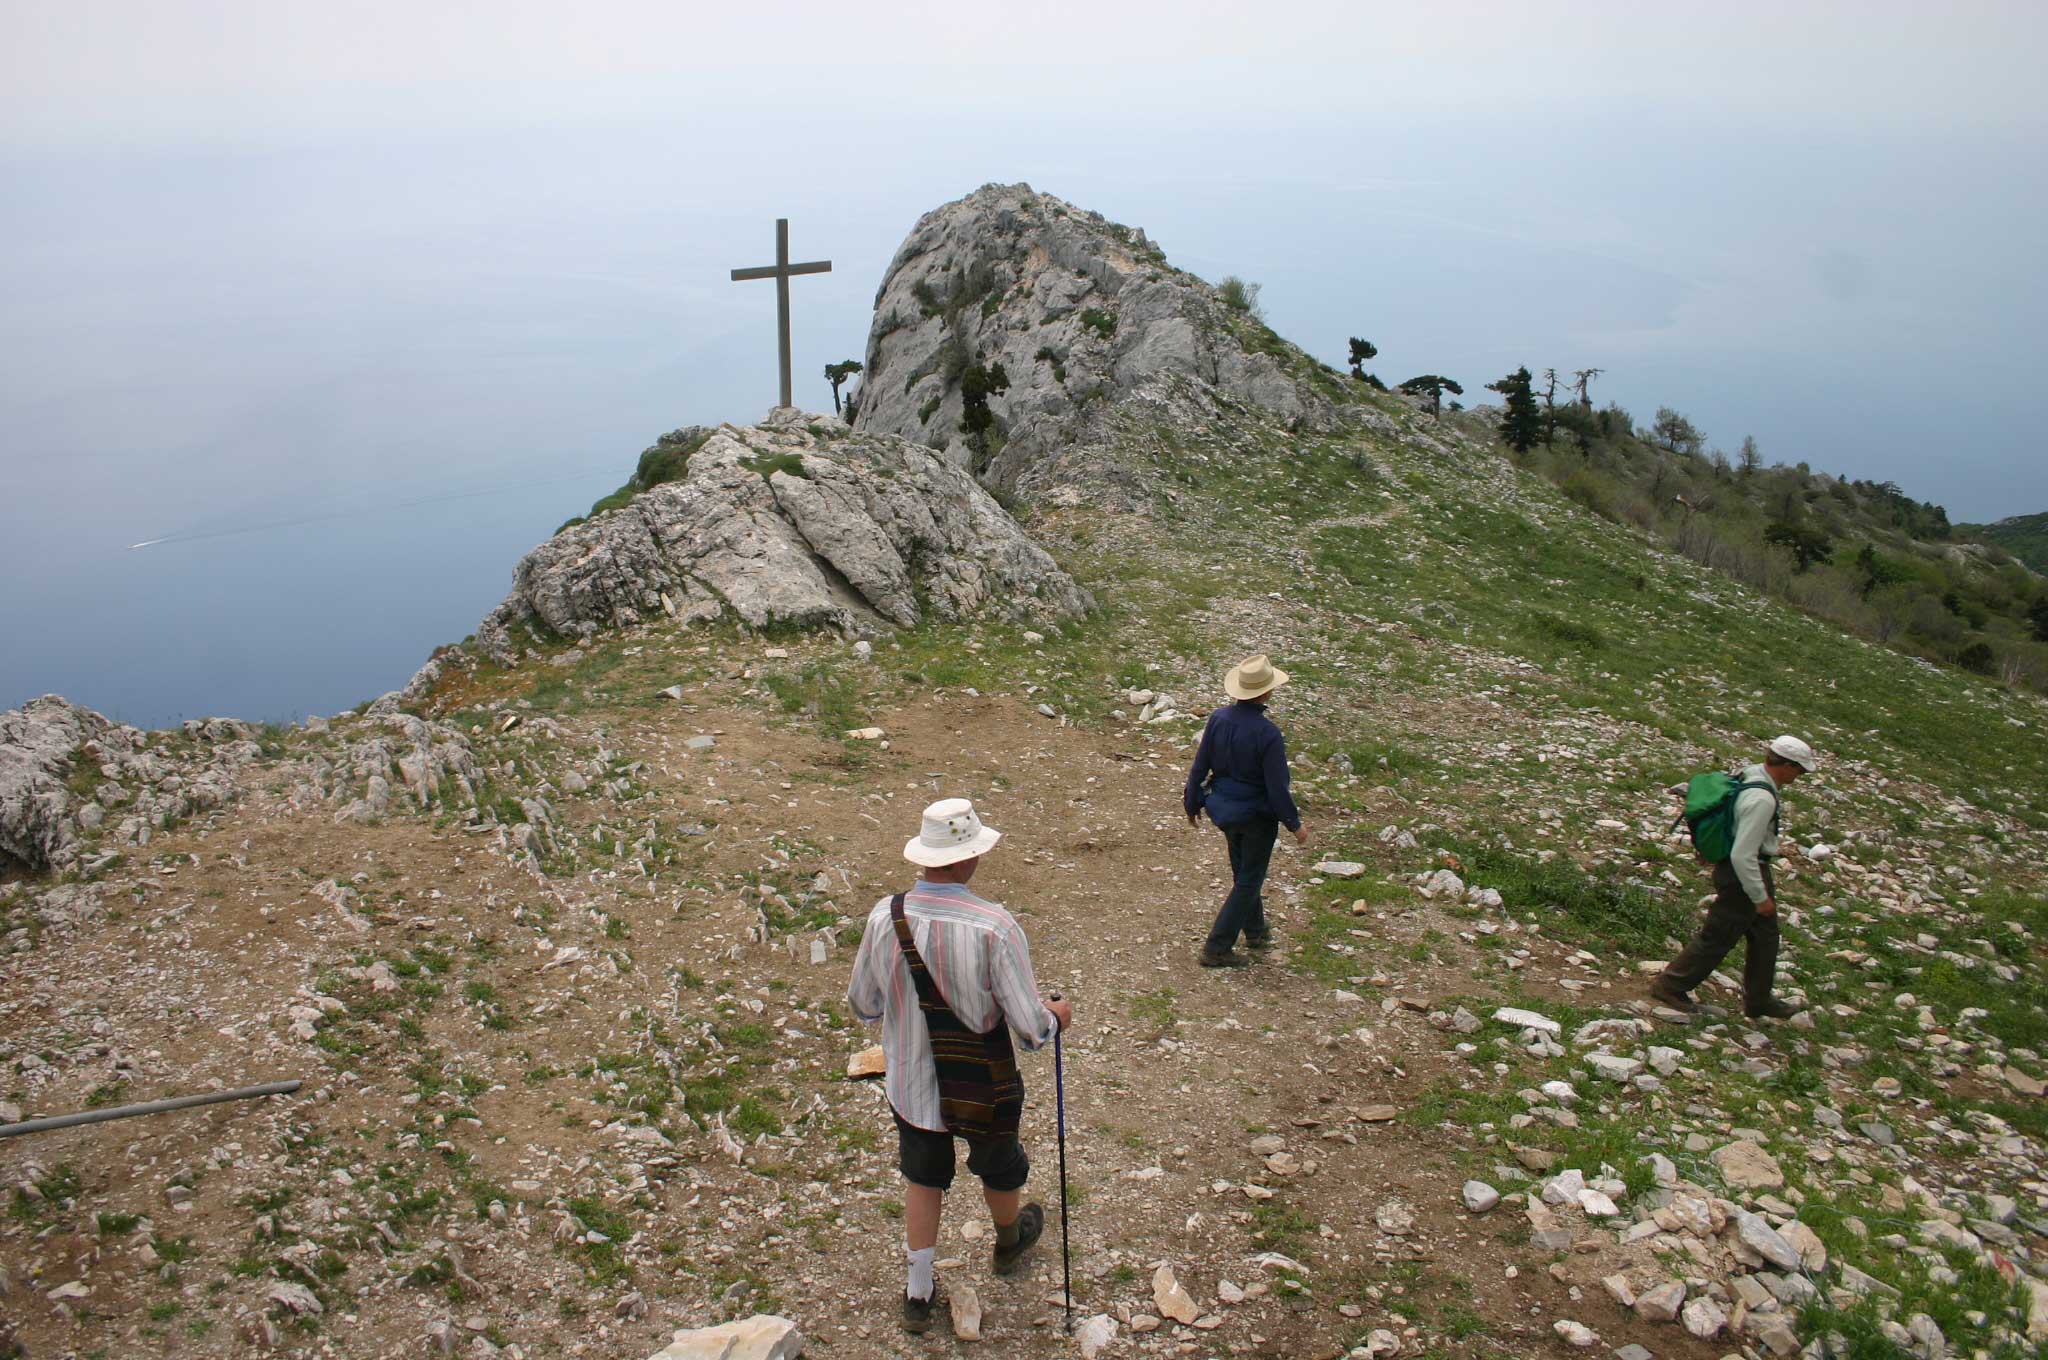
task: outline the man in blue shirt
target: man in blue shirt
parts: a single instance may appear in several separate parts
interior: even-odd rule
[[[1193,826],[1204,809],[1225,837],[1234,882],[1198,958],[1203,967],[1242,967],[1250,961],[1234,949],[1241,932],[1249,949],[1264,949],[1270,942],[1270,929],[1265,918],[1262,890],[1279,827],[1284,824],[1304,847],[1311,839],[1291,796],[1284,736],[1264,711],[1272,692],[1288,681],[1263,653],[1229,670],[1224,687],[1235,702],[1212,711],[1190,770],[1184,792],[1184,808]]]

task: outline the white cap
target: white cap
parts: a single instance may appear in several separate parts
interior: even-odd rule
[[[1808,743],[1792,735],[1780,735],[1767,744],[1768,751],[1782,759],[1799,765],[1803,771],[1812,772],[1817,764],[1817,758]]]

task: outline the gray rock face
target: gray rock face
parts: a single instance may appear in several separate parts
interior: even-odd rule
[[[1292,428],[1321,428],[1333,422],[1336,409],[1307,377],[1313,364],[1248,316],[1226,307],[1210,284],[1173,267],[1146,235],[1021,185],[988,185],[921,218],[898,250],[879,290],[857,401],[856,429],[889,433],[940,448],[954,465],[974,470],[992,485],[1032,494],[1070,481],[1043,473],[1040,465],[1099,437],[1105,412],[1142,390],[1159,400],[1161,379],[1179,377]],[[988,399],[1000,436],[978,451],[962,430],[962,371],[975,364],[1004,367],[1009,389]]]
[[[465,737],[454,728],[401,713],[367,716],[350,727],[334,758],[316,754],[307,758],[303,766],[305,787],[318,797],[343,804],[335,820],[367,822],[387,815],[400,800],[413,809],[424,810],[439,796],[462,806],[474,806],[484,775]],[[395,791],[387,774],[395,768],[403,786]]]
[[[35,872],[65,868],[79,860],[91,836],[129,844],[146,841],[151,829],[225,803],[234,795],[235,771],[261,755],[248,724],[228,719],[189,720],[178,732],[151,736],[48,694],[0,716],[0,859],[19,861]],[[90,794],[76,790],[80,782],[93,785]]]
[[[97,714],[74,706],[56,696],[46,695],[0,717],[0,852],[38,871],[68,862],[76,836],[72,794],[64,783],[74,752],[86,739],[99,735],[112,726]]]
[[[477,629],[477,645],[500,662],[516,661],[528,638],[546,632],[578,638],[667,616],[689,623],[732,614],[753,628],[782,623],[866,633],[932,616],[950,620],[984,612],[1043,618],[1069,617],[1092,608],[1092,601],[974,480],[927,449],[891,435],[853,433],[835,418],[780,411],[761,427],[720,427],[690,456],[686,477],[651,488],[626,505],[565,529],[519,561],[512,592]],[[416,683],[398,696],[421,697]]]

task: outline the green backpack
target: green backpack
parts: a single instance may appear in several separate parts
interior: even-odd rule
[[[1735,806],[1740,794],[1751,789],[1766,789],[1772,793],[1774,805],[1777,801],[1776,785],[1770,780],[1744,782],[1737,774],[1716,771],[1695,775],[1687,782],[1683,811],[1671,826],[1674,831],[1681,822],[1688,827],[1695,851],[1702,862],[1710,864],[1725,862],[1732,856],[1735,829]]]

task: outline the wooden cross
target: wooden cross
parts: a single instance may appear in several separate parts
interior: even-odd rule
[[[791,264],[789,260],[788,219],[776,219],[776,258],[775,265],[731,270],[732,282],[772,278],[777,281],[779,355],[780,365],[780,407],[792,407],[792,371],[790,327],[789,280],[794,275],[830,272],[830,261],[821,261]]]

